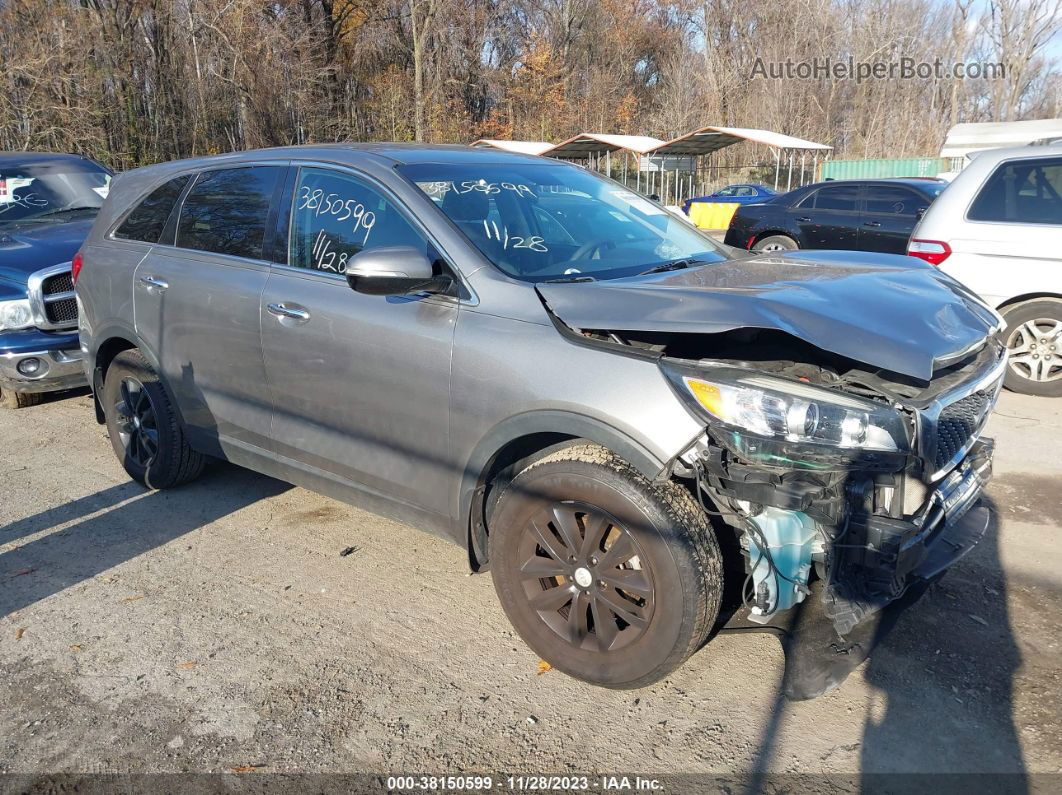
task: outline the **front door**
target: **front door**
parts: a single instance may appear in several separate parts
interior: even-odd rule
[[[268,450],[272,406],[266,391],[260,341],[260,298],[270,271],[264,253],[273,197],[286,166],[272,165],[211,170],[200,173],[186,195],[177,221],[175,238],[152,248],[135,272],[134,302],[137,333],[154,352],[195,447],[216,454],[227,454],[228,445]]]
[[[790,211],[796,215],[795,220],[801,231],[801,248],[816,249],[854,249],[858,246],[859,202],[859,187],[852,184],[839,184],[821,188],[804,199]]]
[[[363,249],[410,244],[437,258],[426,238],[381,190],[365,179],[348,172],[319,167],[300,168],[292,199],[287,264],[273,267],[261,303],[262,337],[267,380],[274,403],[272,434],[282,464],[341,481],[440,515],[449,512],[449,493],[457,476],[449,459],[449,376],[452,341],[458,310],[458,300],[443,296],[384,297],[359,294],[350,289],[343,275],[350,258]]]

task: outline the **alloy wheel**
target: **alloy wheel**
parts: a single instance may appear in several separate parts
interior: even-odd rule
[[[1049,382],[1062,378],[1062,321],[1049,318],[1039,318],[1028,321],[1013,329],[1007,342],[1009,357],[1009,367],[1022,378],[1038,382]]]
[[[523,530],[519,548],[520,576],[528,602],[545,624],[575,648],[601,652],[623,648],[638,638],[651,622],[655,604],[654,576],[633,534],[612,516],[590,505],[573,502],[559,502],[545,505],[532,516]]]
[[[129,458],[140,467],[147,468],[154,460],[158,453],[159,439],[155,409],[148,393],[143,384],[135,378],[127,377],[121,381],[119,389],[119,400],[115,407],[118,434]]]

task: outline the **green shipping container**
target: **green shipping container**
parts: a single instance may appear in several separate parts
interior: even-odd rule
[[[875,179],[895,177],[935,177],[940,173],[948,170],[948,162],[941,158],[909,158],[850,160],[829,160],[820,164],[820,181],[831,179]]]

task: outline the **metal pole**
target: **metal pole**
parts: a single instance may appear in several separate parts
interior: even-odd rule
[[[610,151],[606,151],[606,176],[612,177],[611,176],[610,155]]]
[[[788,171],[787,184],[787,193],[792,189],[792,177],[793,157],[793,153],[791,150],[789,153]]]
[[[776,169],[775,174],[774,189],[777,190],[778,188],[780,172],[780,153],[776,150],[772,150],[776,161]]]
[[[802,150],[801,164],[800,181],[800,186],[806,184],[806,173],[805,166],[806,150]]]

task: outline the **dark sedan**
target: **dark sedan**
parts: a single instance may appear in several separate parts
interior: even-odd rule
[[[906,179],[832,181],[805,186],[767,202],[743,206],[735,213],[724,241],[734,247],[759,251],[806,249],[843,249],[905,254],[909,237],[922,214],[947,185],[942,180]]]

